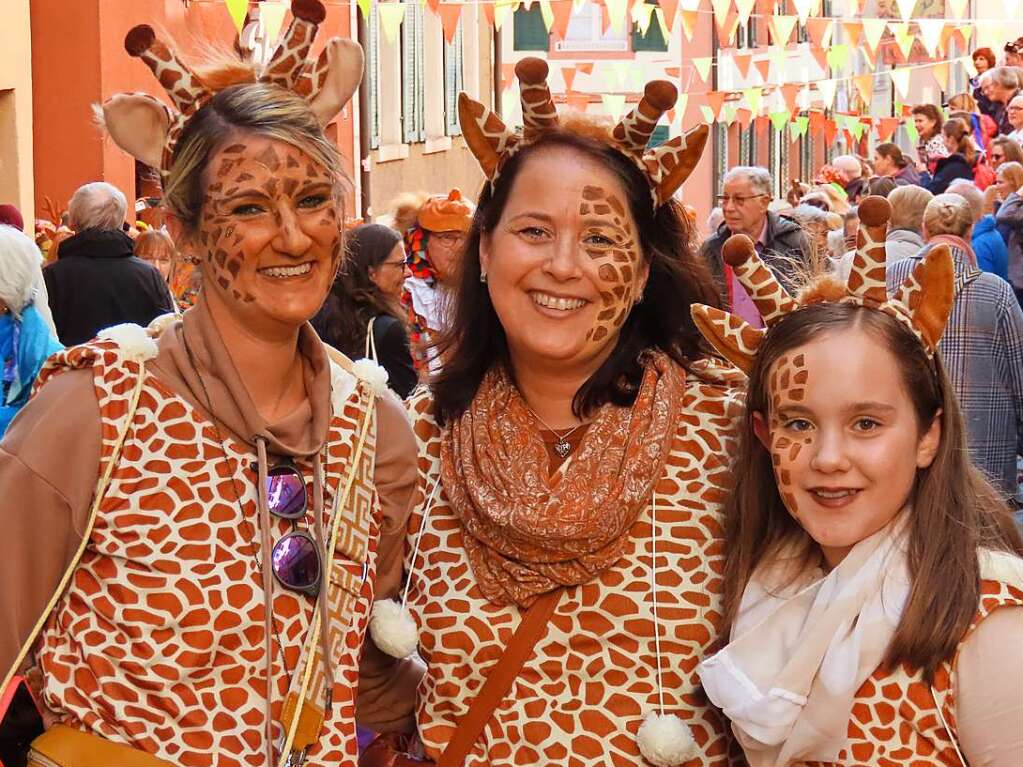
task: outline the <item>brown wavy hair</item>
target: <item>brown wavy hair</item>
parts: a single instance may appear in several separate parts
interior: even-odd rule
[[[503,167],[495,189],[488,183],[484,188],[463,250],[461,273],[448,306],[451,326],[436,343],[446,363],[432,384],[436,417],[441,424],[458,417],[469,406],[485,374],[496,364],[511,369],[506,337],[485,285],[480,282],[479,248],[482,237],[496,230],[521,167],[537,152],[554,148],[567,149],[593,159],[614,173],[621,183],[636,225],[643,255],[650,267],[643,301],[636,304],[622,326],[615,348],[596,372],[580,387],[573,400],[573,410],[580,418],[608,401],[625,407],[634,401],[644,369],[641,352],[658,348],[681,364],[706,354],[708,350],[691,317],[689,305],[697,302],[719,307],[721,300],[707,264],[697,254],[694,241],[695,230],[675,201],[654,208],[649,182],[630,159],[606,142],[606,129],[573,116],[564,116],[558,129],[546,131],[535,141],[513,155]]]
[[[923,670],[929,680],[940,663],[952,657],[976,613],[980,595],[979,548],[1023,553],[1023,544],[1004,498],[969,461],[963,421],[954,392],[939,357],[929,360],[917,338],[886,313],[850,304],[820,303],[789,314],[771,328],[755,360],[748,382],[747,409],[734,469],[734,485],[725,507],[725,538],[724,635],[735,620],[742,594],[759,564],[782,545],[803,543],[806,567],[820,559],[819,549],[785,507],[777,488],[770,454],[753,432],[754,413],[769,414],[768,376],[774,363],[787,352],[829,334],[856,327],[873,336],[896,360],[921,433],[938,417],[941,425],[941,442],[931,466],[918,470],[912,495],[913,509],[909,525],[908,558],[912,589],[884,662],[891,667],[901,663]]]
[[[956,146],[955,151],[963,156],[972,165],[976,159],[976,151],[971,141],[972,131],[965,121],[959,118],[953,118],[946,121],[942,127],[942,134],[956,142]]]

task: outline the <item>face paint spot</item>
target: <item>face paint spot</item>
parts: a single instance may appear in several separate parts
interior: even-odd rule
[[[592,201],[595,200],[602,199],[606,196],[605,192],[601,187],[591,186],[585,186],[582,193],[584,200]]]
[[[605,282],[613,282],[619,273],[609,264],[602,264],[598,270],[598,275],[601,280]]]
[[[234,144],[227,147],[222,150],[222,154],[236,154],[244,152],[246,149],[246,144]]]
[[[280,159],[274,147],[270,145],[256,157],[256,161],[263,165],[271,171],[276,171],[281,167]]]
[[[283,185],[283,194],[288,197],[293,197],[298,186],[298,181],[295,179],[287,179]]]
[[[594,330],[593,337],[593,341],[601,341],[608,335],[608,331],[606,327],[600,326]]]

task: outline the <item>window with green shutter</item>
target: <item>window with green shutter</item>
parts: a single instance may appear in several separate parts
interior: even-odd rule
[[[652,51],[663,52],[668,50],[668,45],[662,33],[660,25],[654,13],[652,13],[649,26],[645,35],[641,34],[637,24],[632,24],[632,50],[637,52],[642,51]],[[657,6],[656,0],[645,0],[647,5]]]
[[[458,118],[457,109],[458,94],[464,89],[463,76],[463,26],[460,18],[451,45],[444,41],[443,49],[445,78],[445,134],[451,136],[461,134]]]
[[[517,51],[549,51],[549,35],[543,20],[542,13],[538,2],[534,2],[528,11],[521,6],[513,12],[513,48]]]
[[[402,107],[403,141],[409,143],[425,141],[425,58],[424,35],[424,9],[420,4],[408,3],[402,26]]]
[[[368,39],[366,43],[366,64],[367,76],[363,83],[367,86],[367,101],[368,121],[370,128],[370,146],[372,150],[380,147],[379,71],[379,44],[380,40],[379,17],[375,2],[371,7],[370,15],[367,25]]]

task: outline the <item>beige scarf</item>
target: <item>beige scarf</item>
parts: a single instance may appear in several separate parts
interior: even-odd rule
[[[629,529],[647,503],[654,483],[660,478],[682,406],[685,373],[664,354],[649,354],[641,387],[631,409],[607,404],[599,409],[575,453],[552,477],[548,472],[548,455],[534,418],[505,372],[489,371],[467,411],[444,432],[441,449],[441,476],[444,490],[463,527],[465,549],[482,594],[493,603],[529,606],[538,596],[559,587],[589,582],[615,563],[627,549]]]
[[[905,551],[908,512],[902,512],[886,527],[854,546],[842,562],[826,576],[817,568],[792,580],[795,552],[784,553],[758,568],[744,592],[729,644],[697,668],[708,697],[727,715],[752,767],[781,766],[806,761],[833,762],[846,744],[848,724],[857,690],[881,663],[904,610],[911,585]]]

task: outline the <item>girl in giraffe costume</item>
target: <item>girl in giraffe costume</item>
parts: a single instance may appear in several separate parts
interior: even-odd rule
[[[174,238],[201,259],[202,289],[197,304],[154,338],[141,327],[118,326],[49,360],[31,401],[0,446],[3,517],[0,663],[8,675],[28,667],[51,727],[32,744],[31,765],[356,765],[356,691],[361,721],[379,731],[411,724],[411,697],[422,672],[413,661],[399,662],[364,641],[373,601],[397,589],[406,521],[415,477],[414,440],[400,405],[386,393],[386,375],[372,363],[351,361],[326,349],[308,323],[324,299],[339,266],[343,228],[339,156],[321,128],[336,117],[362,77],[362,51],[352,42],[332,39],[318,58],[306,61],[325,8],[316,0],[294,0],[290,25],[265,70],[240,61],[189,69],[147,25],[130,30],[125,48],[150,66],[168,92],[174,108],[143,94],[117,94],[101,108],[107,129],[122,149],[161,170]]]
[[[1023,546],[1003,499],[968,460],[960,410],[936,349],[952,306],[954,274],[948,246],[935,247],[892,297],[886,292],[884,234],[891,207],[883,197],[870,197],[861,203],[858,248],[847,280],[821,276],[793,297],[779,284],[745,236],[731,237],[722,251],[763,315],[767,329],[754,329],[739,318],[708,306],[695,306],[692,313],[705,338],[749,376],[746,417],[735,466],[735,484],[726,507],[724,616],[730,642],[697,669],[708,696],[728,717],[752,767],[803,765],[958,767],[1023,763],[1023,672],[1016,656],[1023,634]]]
[[[412,640],[429,668],[416,705],[419,731],[427,756],[441,766],[502,767],[529,765],[722,767],[729,764],[730,740],[724,720],[706,702],[693,671],[719,637],[722,552],[720,508],[738,405],[732,393],[738,377],[705,355],[687,310],[692,301],[715,301],[713,277],[695,254],[690,226],[672,196],[695,167],[709,132],[703,125],[652,150],[645,149],[658,120],[676,101],[675,87],[664,80],[647,84],[642,100],[618,126],[599,125],[582,114],[557,113],[546,83],[547,63],[528,57],[517,64],[525,124],[523,133],[511,132],[492,111],[462,93],[458,109],[463,134],[487,177],[465,248],[449,333],[440,343],[445,365],[431,388],[409,402],[419,449],[419,480],[406,550],[407,586],[402,598],[414,619]],[[381,742],[381,765],[393,756]]]

